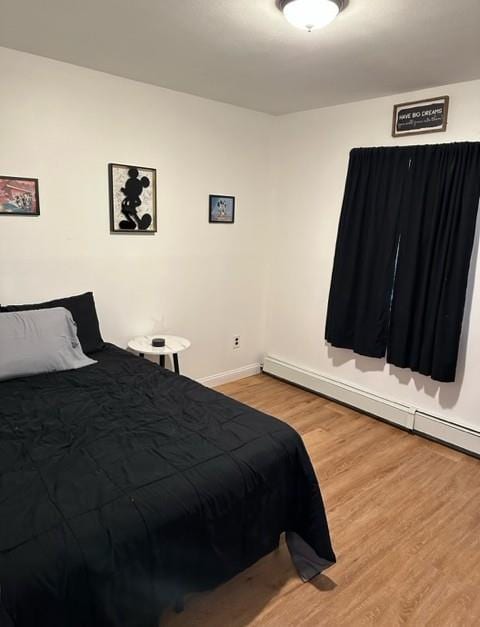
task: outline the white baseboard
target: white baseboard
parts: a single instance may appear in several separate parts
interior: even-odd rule
[[[453,446],[475,454],[480,456],[480,432],[475,431],[453,423],[442,418],[417,411],[415,415],[414,424],[414,431],[428,436],[440,441],[445,442]]]
[[[281,360],[271,356],[266,356],[264,362],[263,371],[285,380],[373,415],[412,431],[424,434],[433,438],[475,454],[480,455],[480,432],[454,423],[445,418],[430,415],[415,408],[372,393],[364,389]]]
[[[409,406],[392,401],[374,394],[368,391],[339,380],[327,377],[316,372],[293,365],[273,357],[267,356],[264,361],[264,372],[274,375],[303,387],[371,414],[408,429],[412,429],[415,409]]]
[[[230,382],[251,376],[261,373],[261,367],[259,363],[250,364],[237,369],[226,371],[198,379],[198,382],[207,387],[215,387]]]

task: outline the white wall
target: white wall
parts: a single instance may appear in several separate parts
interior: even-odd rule
[[[123,346],[133,335],[166,331],[190,337],[193,347],[181,356],[184,373],[201,378],[259,362],[263,352],[428,412],[453,418],[456,422],[480,427],[478,376],[480,365],[480,290],[472,269],[456,384],[437,384],[429,378],[327,346],[323,338],[330,277],[349,152],[351,147],[480,139],[480,81],[461,84],[273,118],[269,116],[6,49],[0,47],[0,73],[4,87],[0,101],[0,174],[40,178],[41,217],[0,216],[0,303],[41,300],[94,289],[104,338]],[[110,235],[107,168],[109,162],[131,163],[158,168],[158,232],[155,236]],[[452,97],[448,133],[396,139],[390,137],[392,104],[445,93]],[[237,195],[236,225],[208,225],[207,213],[208,193]],[[232,351],[233,335],[241,335],[241,350]]]
[[[284,116],[275,120],[275,144],[273,222],[270,244],[271,254],[266,353],[293,364],[351,384],[388,398],[480,429],[480,271],[475,285],[476,250],[473,257],[456,384],[440,384],[427,377],[388,365],[382,360],[355,356],[352,351],[337,349],[327,346],[324,339],[325,319],[338,223],[350,148],[365,146],[447,142],[480,139],[480,80],[416,92]],[[392,109],[395,103],[449,94],[451,105],[447,132],[406,138],[390,137]]]
[[[0,303],[37,301],[93,289],[104,338],[123,346],[131,336],[164,331],[189,337],[193,347],[181,356],[181,369],[190,376],[202,377],[258,362],[264,342],[265,254],[263,245],[269,202],[268,158],[271,118],[265,115],[10,50],[0,47],[0,74],[3,86],[0,101],[0,174],[40,178],[41,217],[0,216]],[[108,162],[136,164],[156,168],[158,184],[158,233],[153,236],[109,234]],[[237,206],[235,225],[208,224],[208,193],[236,195]],[[241,348],[233,352],[233,335],[241,336]]]

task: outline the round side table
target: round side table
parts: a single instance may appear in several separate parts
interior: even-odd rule
[[[152,336],[142,336],[134,338],[128,342],[128,348],[138,353],[141,358],[147,355],[154,355],[159,357],[159,365],[165,368],[165,355],[173,355],[174,371],[178,374],[180,373],[179,369],[178,354],[190,347],[191,343],[188,339],[182,337],[169,335],[159,335]],[[161,337],[165,339],[165,347],[156,347],[152,346],[152,338]]]

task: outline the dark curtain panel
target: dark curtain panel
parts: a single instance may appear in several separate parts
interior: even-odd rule
[[[398,221],[408,174],[409,156],[407,152],[396,148],[364,148],[351,150],[344,198],[338,232],[326,325],[326,338],[333,346],[352,349],[358,353],[374,357],[383,357],[386,351],[391,300],[398,239]]]
[[[449,144],[411,147],[407,150],[411,159],[410,177],[402,208],[400,241],[394,286],[387,356],[387,361],[401,367],[407,367],[440,381],[454,381],[465,300],[469,266],[473,243],[480,192],[480,143]],[[396,212],[397,208],[392,206],[391,211]]]
[[[385,148],[356,149],[351,152],[336,248],[328,308],[325,338],[334,346],[353,350],[366,356],[383,357],[387,351],[387,362],[402,367],[407,367],[440,381],[454,380],[480,191],[480,143],[465,143]]]

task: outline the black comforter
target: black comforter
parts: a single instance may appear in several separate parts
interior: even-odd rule
[[[292,555],[305,578],[316,574],[335,560],[317,481],[300,436],[282,422],[110,345],[94,356],[99,363],[79,370],[0,382],[0,614],[19,627],[102,627],[113,625],[144,627],[157,624],[161,609],[188,592],[210,588],[241,571],[277,546],[281,532],[287,531]]]

